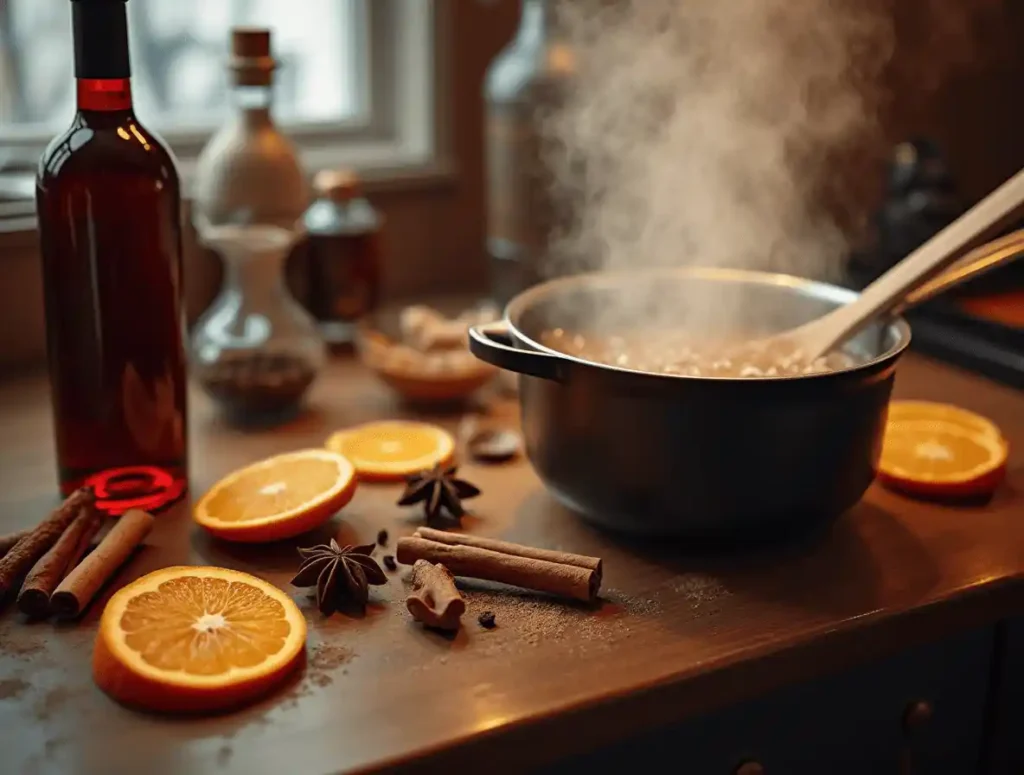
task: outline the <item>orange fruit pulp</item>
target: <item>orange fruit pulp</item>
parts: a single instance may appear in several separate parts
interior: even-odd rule
[[[102,613],[92,658],[94,680],[103,691],[124,704],[148,710],[166,712],[214,711],[236,706],[268,692],[301,664],[305,652],[306,622],[296,605],[285,593],[265,581],[245,573],[214,567],[170,567],[149,574],[115,592]]]
[[[1002,438],[1001,430],[989,419],[973,412],[953,405],[925,401],[905,400],[890,402],[888,417],[891,422],[896,420],[904,422],[915,421],[940,422],[955,425],[974,432]]]
[[[385,421],[365,424],[334,433],[326,441],[327,448],[350,459],[361,480],[382,481],[399,480],[439,464],[446,464],[453,459],[456,444],[451,434],[439,427],[425,423],[406,421]]]
[[[242,542],[261,542],[279,540],[297,535],[321,525],[353,498],[357,483],[354,467],[346,458],[324,449],[309,449],[274,456],[233,472],[219,481],[202,497],[193,510],[194,520],[211,533],[226,540]]]
[[[972,497],[990,494],[1004,477],[1008,455],[1008,444],[993,424],[990,429],[972,421],[940,419],[929,420],[920,415],[907,415],[913,419],[901,419],[898,412],[888,421],[879,468],[879,478],[885,485],[910,493],[933,497]],[[943,411],[947,416],[956,418],[956,414]]]

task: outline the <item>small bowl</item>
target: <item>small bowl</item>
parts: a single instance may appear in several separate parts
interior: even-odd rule
[[[499,369],[476,358],[466,349],[431,352],[423,352],[401,342],[392,331],[397,331],[397,316],[394,320],[382,315],[363,321],[356,330],[355,346],[360,358],[381,380],[407,400],[418,402],[440,403],[460,401],[466,399],[493,380]]]

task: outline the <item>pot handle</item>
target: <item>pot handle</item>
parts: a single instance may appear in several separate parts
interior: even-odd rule
[[[564,361],[555,356],[535,351],[518,348],[511,343],[511,338],[507,325],[503,320],[488,324],[472,326],[468,329],[470,351],[478,358],[501,369],[548,380],[561,381],[564,373]]]

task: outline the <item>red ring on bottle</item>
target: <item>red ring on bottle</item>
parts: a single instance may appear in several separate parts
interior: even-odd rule
[[[174,478],[167,470],[156,466],[129,466],[104,470],[87,478],[83,484],[92,488],[97,498],[96,508],[113,516],[118,516],[130,509],[140,509],[148,511],[155,511],[179,499],[185,491],[185,482]]]

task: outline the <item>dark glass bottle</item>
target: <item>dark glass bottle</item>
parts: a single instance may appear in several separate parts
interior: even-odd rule
[[[135,118],[132,104],[125,0],[72,0],[78,109],[70,128],[52,141],[41,160],[37,178],[37,207],[41,241],[49,362],[60,485],[64,494],[85,483],[95,486],[101,505],[115,513],[134,506],[155,509],[181,496],[187,488],[186,385],[182,291],[182,247],[179,180],[171,154],[161,141]]]
[[[524,0],[519,28],[513,41],[499,54],[487,72],[485,87],[485,111],[488,214],[487,245],[492,281],[492,295],[499,304],[505,304],[513,295],[550,275],[552,267],[546,261],[553,237],[567,222],[568,215],[552,194],[552,179],[544,158],[544,140],[539,126],[546,113],[557,110],[572,83],[576,67],[573,48],[560,29],[554,0]]]
[[[358,178],[353,173],[340,170],[323,170],[313,179],[317,198],[303,216],[307,236],[307,306],[319,323],[321,333],[330,345],[340,346],[352,343],[358,321],[371,314],[377,306],[382,218],[362,195]]]

